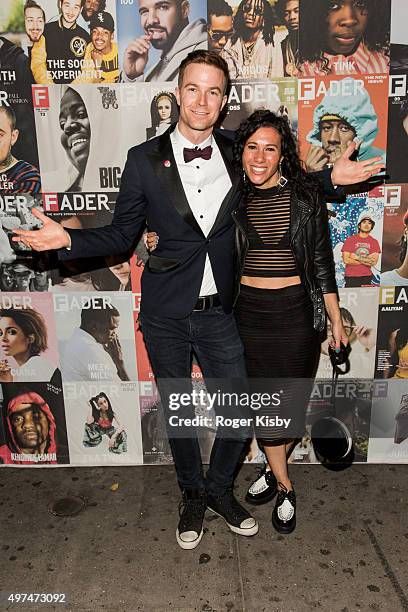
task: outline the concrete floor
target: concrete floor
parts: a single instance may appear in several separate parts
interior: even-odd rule
[[[298,527],[294,533],[285,537],[277,534],[270,525],[271,504],[253,509],[260,524],[259,534],[252,539],[233,535],[222,520],[208,512],[205,523],[206,532],[199,547],[192,551],[182,551],[174,541],[179,497],[172,466],[111,468],[0,469],[0,502],[2,519],[0,525],[0,590],[3,594],[1,610],[53,610],[142,612],[183,611],[216,612],[307,611],[317,609],[333,612],[408,610],[408,470],[407,466],[356,465],[345,471],[334,473],[315,465],[292,465],[291,472],[298,495]],[[16,592],[66,593],[67,605],[7,605],[3,593]],[[52,503],[68,494],[79,495],[86,499],[86,507],[78,516],[66,518],[54,516],[49,509]],[[244,466],[237,480],[237,495],[241,500],[255,472],[254,466]],[[111,490],[112,483],[119,483],[116,491]]]

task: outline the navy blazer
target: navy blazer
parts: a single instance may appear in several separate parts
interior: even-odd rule
[[[140,238],[146,223],[150,231],[155,231],[161,237],[158,246],[147,262],[142,275],[142,311],[170,318],[183,318],[191,313],[198,298],[207,254],[210,260],[215,281],[224,311],[228,313],[232,308],[236,260],[234,244],[234,224],[231,214],[238,204],[240,196],[239,188],[240,175],[232,169],[232,148],[234,133],[223,130],[214,129],[214,137],[219,148],[232,182],[232,186],[222,202],[214,224],[206,238],[194,216],[187,200],[178,171],[171,144],[170,135],[174,125],[162,135],[130,149],[122,176],[120,189],[111,225],[93,229],[76,230],[68,229],[72,242],[71,250],[61,249],[58,257],[63,260],[83,257],[104,256],[124,253],[133,247]]]

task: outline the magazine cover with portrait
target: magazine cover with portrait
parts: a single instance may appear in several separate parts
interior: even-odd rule
[[[129,292],[83,293],[57,293],[53,294],[55,317],[58,337],[62,377],[64,382],[99,381],[137,381],[132,313],[132,297]]]
[[[408,184],[402,185],[388,185],[384,187],[385,195],[385,203],[383,237],[383,251],[381,271],[381,285],[402,286],[408,286],[408,254],[407,250],[408,232]]]
[[[7,164],[8,168],[0,172],[0,193],[39,193],[41,186],[39,172],[39,165],[31,90],[31,85],[34,81],[30,69],[30,63],[25,44],[26,38],[23,5],[20,1],[3,0],[0,5],[0,129],[5,132],[0,153],[0,163],[3,169],[11,146],[11,153],[13,157]],[[6,148],[4,139],[8,140]]]
[[[378,155],[385,162],[386,150],[387,128],[388,77],[384,75],[361,75],[359,76],[298,78],[299,119],[299,136],[300,154],[306,165],[308,171],[317,171],[333,166],[352,141],[360,141],[358,150],[352,158],[356,160],[365,160]]]
[[[404,0],[392,0],[391,17],[391,52],[390,73],[397,74],[401,72],[408,72],[408,32],[407,28],[408,18],[408,3]]]
[[[19,466],[39,466],[69,464],[69,457],[62,387],[60,380],[54,383],[3,383],[0,388],[0,464]]]
[[[375,188],[369,192],[346,196],[345,202],[329,204],[329,223],[336,270],[336,278],[337,286],[349,288],[368,286],[378,286],[380,281],[382,232],[383,226],[384,197],[382,188]]]
[[[269,2],[268,0],[228,0],[230,1],[209,0],[207,8],[208,36],[208,47],[218,53],[226,61],[231,79],[272,79],[276,77],[297,76],[298,57],[299,0],[281,0]]]
[[[372,74],[388,73],[389,67],[390,21],[391,0],[301,0],[300,5],[299,69],[300,75],[309,76]]]
[[[50,281],[49,290],[55,293],[101,291],[131,291],[129,252],[118,256],[90,258],[82,258],[65,262],[59,261],[55,253],[50,253],[49,262],[49,273]],[[42,193],[42,205],[48,216],[62,225],[73,229],[94,228],[111,224],[117,196],[117,192],[95,193]]]
[[[52,382],[59,377],[59,356],[52,296],[46,293],[9,293],[0,295],[0,382],[8,383],[15,382]]]
[[[349,357],[349,365],[341,376],[342,379],[371,379],[374,375],[377,328],[379,288],[373,287],[362,287],[353,289],[339,288],[339,304],[343,325],[348,336],[351,351]],[[326,379],[332,377],[332,367],[328,353],[328,345],[332,338],[331,325],[328,321],[326,338],[322,342],[317,378]]]
[[[380,298],[378,310],[378,329],[376,363],[375,376],[376,378],[408,380],[408,288],[403,286],[392,287],[390,286],[380,287]]]
[[[388,132],[387,155],[387,183],[403,183],[408,182],[408,166],[407,162],[408,156],[408,72],[407,74],[391,75],[390,80],[388,107]]]
[[[71,464],[78,465],[108,465],[125,464],[134,465],[143,463],[138,386],[137,383],[111,383],[96,382],[92,383],[64,383],[64,395]]]
[[[43,182],[43,191],[47,193],[72,192],[107,192],[119,190],[121,173],[125,163],[128,149],[159,133],[170,120],[168,113],[169,96],[160,100],[160,109],[151,110],[153,98],[160,92],[173,93],[166,84],[142,84],[84,85],[34,86],[33,93],[38,142]],[[174,101],[170,114],[175,112]],[[159,103],[158,97],[155,101],[156,108]],[[164,119],[160,120],[160,111]]]
[[[28,193],[18,193],[14,195],[0,195],[0,291],[10,292],[19,291],[47,291],[49,283],[48,264],[49,258],[47,254],[33,252],[31,248],[20,242],[16,242],[12,240],[16,228],[33,230],[41,227],[42,223],[32,214],[32,208],[36,207],[42,210],[41,194],[34,196]]]
[[[382,383],[378,382],[378,395],[373,397],[368,458],[368,462],[375,463],[406,463],[408,459],[408,395],[406,381],[394,379],[390,379]]]
[[[179,65],[189,52],[199,49],[207,49],[206,4],[203,0],[196,0],[192,2],[179,2],[175,0],[167,0],[165,10],[154,10],[157,4],[154,0],[133,0],[129,2],[117,2],[117,13],[119,37],[119,63],[121,71],[121,81],[128,82],[158,82],[171,81],[177,84]]]
[[[77,2],[62,0],[40,0],[33,6],[25,7],[25,0],[20,0],[24,8],[26,38],[25,45],[34,82],[39,84],[98,83],[113,83],[119,81],[119,72],[115,0],[96,0],[92,2]]]
[[[280,115],[284,115],[288,117],[293,130],[297,132],[297,83],[296,79],[282,78],[283,79],[240,81],[238,80],[231,82],[226,109],[226,114],[222,121],[222,128],[230,130],[236,130],[241,122],[256,110],[263,109],[267,109]]]
[[[296,444],[290,459],[290,463],[319,463],[315,453],[311,437],[311,431],[313,424],[319,420],[328,416],[334,416],[340,420],[349,432],[353,442],[353,462],[360,463],[366,463],[369,443],[372,397],[374,385],[372,380],[348,380],[343,382],[340,376],[337,385],[328,380],[316,379],[314,384],[306,414],[306,421],[305,432],[301,440]]]

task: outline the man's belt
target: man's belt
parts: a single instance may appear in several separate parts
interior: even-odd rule
[[[194,307],[193,311],[203,311],[213,307],[221,306],[221,301],[218,293],[216,294],[199,297]]]

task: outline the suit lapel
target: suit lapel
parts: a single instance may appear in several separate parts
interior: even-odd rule
[[[162,184],[167,195],[170,201],[185,222],[189,224],[191,228],[203,237],[205,237],[193,214],[188,202],[176,164],[170,139],[170,134],[174,127],[173,125],[169,130],[159,137],[156,149],[147,155],[153,167],[156,176]]]

